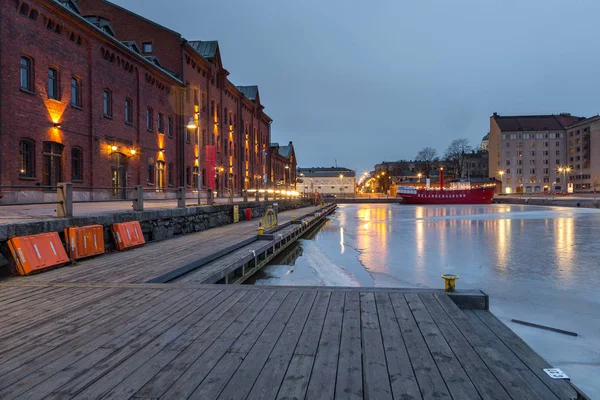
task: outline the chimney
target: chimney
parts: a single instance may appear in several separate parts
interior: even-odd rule
[[[498,116],[497,112],[494,112],[493,115],[493,117],[497,117]]]

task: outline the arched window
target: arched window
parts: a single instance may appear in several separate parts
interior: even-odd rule
[[[147,130],[152,131],[153,129],[153,109],[149,107],[147,109],[146,116],[146,120]]]
[[[26,139],[20,141],[20,169],[19,173],[20,177],[31,178],[35,178],[35,143],[30,140]]]
[[[105,117],[111,118],[112,116],[112,94],[110,90],[106,89],[103,92],[103,112]]]
[[[74,106],[81,107],[81,86],[80,81],[77,77],[72,77],[71,82],[71,104]]]
[[[33,9],[30,11],[29,18],[33,21],[37,21],[39,14],[39,12],[37,10]]]
[[[47,186],[55,186],[57,183],[62,182],[62,172],[63,168],[62,159],[63,150],[64,146],[62,144],[54,142],[43,142],[43,184]]]
[[[72,181],[83,181],[83,155],[81,149],[76,147],[72,149],[71,153],[72,169]]]
[[[20,8],[20,14],[23,16],[27,16],[29,12],[29,6],[25,3],[23,3]]]

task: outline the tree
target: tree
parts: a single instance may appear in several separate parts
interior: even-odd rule
[[[430,147],[425,147],[416,154],[415,160],[424,164],[425,170],[424,172],[426,177],[429,178],[430,176],[430,171],[433,169],[434,165],[438,160],[437,156],[437,152],[434,148]]]
[[[464,168],[465,158],[465,154],[471,152],[472,149],[467,139],[462,138],[453,140],[448,147],[445,153],[444,158],[447,164],[447,168],[452,172],[454,176],[458,178],[462,177],[463,172]]]
[[[592,178],[592,186],[594,197],[594,201],[596,201],[596,193],[599,186],[600,188],[600,179],[598,176],[594,175]]]

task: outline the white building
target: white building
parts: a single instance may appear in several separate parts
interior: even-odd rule
[[[320,194],[332,194],[339,196],[354,195],[356,187],[356,180],[355,171],[345,168],[332,167],[330,168],[315,167],[311,168],[298,168],[296,190],[302,194],[308,194],[316,192]]]

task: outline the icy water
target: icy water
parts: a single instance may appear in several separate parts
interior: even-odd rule
[[[415,206],[362,204],[358,205],[341,205],[325,226],[312,237],[302,240],[274,264],[267,266],[255,280],[254,284],[273,285],[321,285],[443,288],[443,280],[439,277],[444,273],[458,274],[457,288],[481,289],[489,294],[492,311],[547,360],[556,367],[563,369],[588,396],[600,399],[600,211],[589,209],[502,205],[476,206]],[[518,325],[509,321],[514,318],[576,332],[580,337],[572,337]]]

